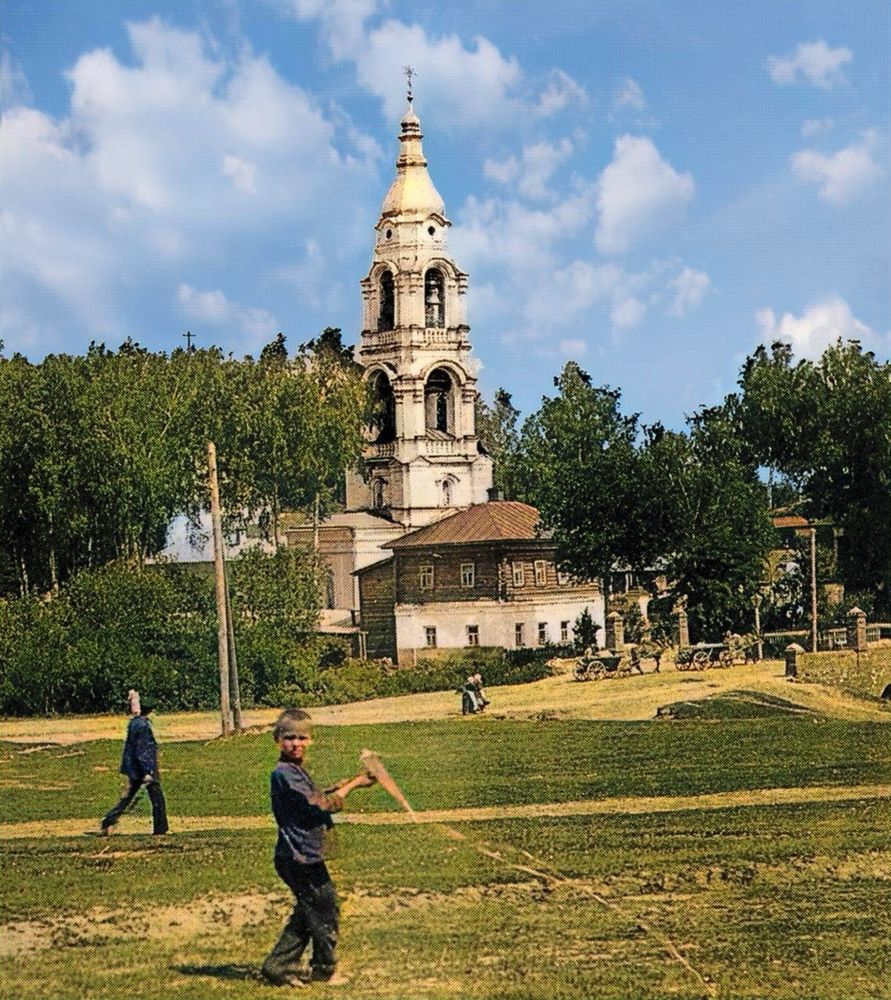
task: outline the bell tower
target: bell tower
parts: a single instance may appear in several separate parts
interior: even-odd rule
[[[382,515],[414,529],[454,511],[487,500],[492,481],[492,461],[480,450],[475,425],[476,386],[465,309],[468,276],[457,267],[447,248],[448,220],[443,202],[430,179],[422,148],[421,122],[414,111],[409,75],[408,107],[401,121],[396,176],[381,208],[370,272],[362,281],[363,325],[357,359],[364,368],[376,405],[364,452],[368,481],[351,472],[347,479],[347,508]]]

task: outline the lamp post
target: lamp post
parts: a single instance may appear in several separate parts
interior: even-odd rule
[[[810,542],[810,572],[811,594],[811,652],[816,653],[818,645],[818,621],[817,598],[817,576],[816,553],[816,528],[812,523],[809,528]]]

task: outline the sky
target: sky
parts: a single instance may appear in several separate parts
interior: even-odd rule
[[[414,92],[429,168],[453,224],[448,243],[458,266],[469,273],[468,312],[483,397],[504,386],[524,413],[535,411],[565,362],[577,361],[597,384],[622,389],[622,409],[671,426],[734,390],[742,361],[761,343],[788,340],[798,357],[813,358],[838,337],[857,339],[884,360],[891,352],[891,215],[889,149],[891,6],[886,0],[609,0],[484,0],[459,4],[358,0],[0,0],[0,341],[36,361],[51,352],[83,353],[92,340],[116,347],[129,336],[152,350],[173,351],[191,330],[198,344],[253,356],[281,330],[293,349],[330,324],[355,344],[360,328],[360,280],[370,268],[375,222],[396,167],[398,122],[405,109],[404,65],[415,67]]]

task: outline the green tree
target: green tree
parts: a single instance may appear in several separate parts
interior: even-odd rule
[[[541,409],[526,420],[521,431],[518,460],[517,497],[539,508],[545,527],[553,531],[561,564],[581,577],[607,577],[618,562],[639,569],[656,555],[656,542],[647,523],[640,520],[641,468],[636,443],[638,431],[637,415],[625,416],[619,410],[620,393],[607,387],[595,388],[587,374],[571,361],[555,381],[557,396],[543,399]]]
[[[476,405],[476,427],[478,436],[485,450],[493,458],[493,486],[504,498],[511,499],[517,495],[519,488],[517,467],[520,438],[518,423],[520,412],[513,404],[511,394],[500,387],[495,393],[492,407],[488,406],[482,398],[478,397]]]
[[[789,482],[805,502],[800,509],[811,519],[829,518],[842,533],[838,570],[847,588],[874,592],[883,611],[891,609],[891,518],[891,363],[878,361],[855,341],[829,346],[818,360],[794,360],[790,346],[776,342],[769,350],[761,346],[743,365],[739,393],[729,401],[737,409],[743,434],[762,463]]]

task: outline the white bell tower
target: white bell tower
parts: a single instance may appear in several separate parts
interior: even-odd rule
[[[472,367],[465,311],[467,275],[458,269],[447,250],[448,221],[442,199],[431,182],[422,148],[420,122],[413,109],[409,76],[408,108],[401,122],[400,147],[396,177],[384,201],[377,226],[373,262],[367,277],[362,281],[363,327],[357,356],[378,402],[365,451],[368,482],[354,472],[347,476],[347,508],[382,515],[414,529],[459,509],[486,501],[492,484],[492,460],[480,451],[475,425],[476,381]]]

